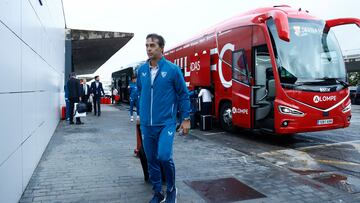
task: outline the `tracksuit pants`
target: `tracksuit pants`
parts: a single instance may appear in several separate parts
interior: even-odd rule
[[[160,163],[161,163],[165,174],[167,185],[167,191],[172,191],[175,186],[175,167],[172,156],[173,154],[173,142],[176,131],[176,125],[174,124],[163,126],[145,126],[141,125],[141,129],[144,148],[148,163],[148,169],[151,183],[152,183],[154,192],[160,192],[162,189],[162,181]]]
[[[139,100],[137,98],[135,99],[130,98],[130,116],[133,116],[133,110],[134,106],[136,107],[137,115],[139,115],[139,107],[138,109],[139,105]]]

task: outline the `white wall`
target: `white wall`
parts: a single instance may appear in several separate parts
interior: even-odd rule
[[[44,6],[40,5],[39,0],[0,0],[0,202],[9,203],[18,202],[30,179],[60,119],[60,99],[62,94],[64,75],[65,25],[61,0],[42,0]]]

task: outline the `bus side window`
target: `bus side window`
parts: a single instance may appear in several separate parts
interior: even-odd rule
[[[262,46],[255,47],[255,71],[257,76],[255,78],[255,84],[258,85],[266,85],[266,80],[273,79],[273,75],[269,75],[272,73],[272,66],[270,57],[268,49],[266,45],[260,45]]]
[[[258,99],[273,98],[275,97],[275,93],[274,78],[271,61],[268,49],[266,45],[259,45],[261,46],[254,47],[254,53],[255,59],[254,57],[255,64],[254,70],[255,72],[255,85],[258,85],[262,87],[257,91],[257,93]]]
[[[249,84],[249,77],[247,63],[245,55],[245,50],[243,49],[235,51],[234,51],[232,55],[232,68],[233,66],[232,74],[232,78],[237,81],[247,84]]]

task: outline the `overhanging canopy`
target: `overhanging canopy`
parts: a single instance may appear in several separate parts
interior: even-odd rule
[[[78,75],[85,74],[92,74],[102,65],[113,55],[125,45],[129,42],[128,41],[135,35],[132,33],[101,31],[82,30],[72,29],[67,29],[66,38],[67,41],[71,40],[71,51],[72,71],[76,72]]]
[[[354,55],[350,55],[344,56],[345,64],[346,68],[348,72],[360,72],[360,54],[352,54]]]

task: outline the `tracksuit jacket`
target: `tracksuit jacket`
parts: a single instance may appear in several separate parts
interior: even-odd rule
[[[152,84],[151,77],[150,66],[149,61],[141,66],[138,70],[138,78],[137,80],[138,92],[140,96],[140,121],[143,126],[163,126],[171,124],[176,124],[177,111],[179,110],[181,121],[185,118],[189,118],[190,106],[188,89],[187,88],[181,71],[179,67],[162,57],[162,58],[158,63],[158,71]]]
[[[137,100],[138,98],[138,91],[137,84],[132,82],[129,84],[130,98],[132,100]]]

